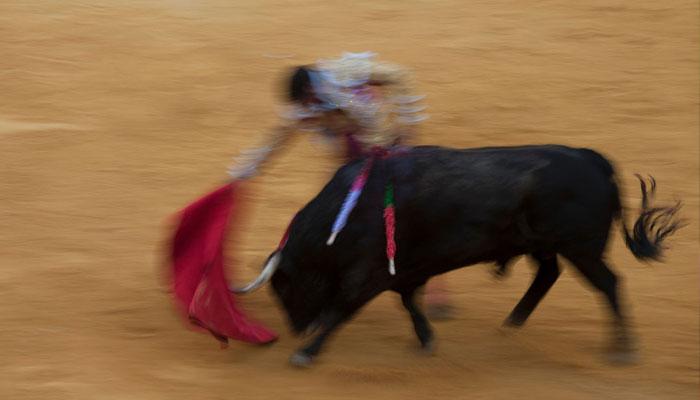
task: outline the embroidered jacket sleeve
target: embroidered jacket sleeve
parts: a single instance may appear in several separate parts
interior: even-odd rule
[[[281,125],[273,130],[270,134],[266,136],[262,144],[254,148],[243,151],[239,156],[235,158],[233,164],[228,171],[229,175],[234,179],[246,179],[255,176],[268,160],[288,141],[292,134],[297,128],[297,122],[291,120],[286,124]]]

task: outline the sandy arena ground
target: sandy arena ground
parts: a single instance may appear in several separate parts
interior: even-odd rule
[[[0,1],[0,362],[0,399],[364,399],[697,399],[699,379],[698,218],[698,3],[690,0],[492,1],[434,0],[378,1],[184,0],[4,1]],[[260,348],[237,343],[223,352],[211,337],[189,331],[178,321],[158,273],[169,215],[223,181],[230,158],[259,139],[275,123],[279,81],[286,67],[349,51],[377,50],[383,58],[413,67],[421,93],[427,93],[432,118],[422,128],[420,142],[462,147],[535,143],[557,143],[598,148],[616,162],[624,184],[626,205],[635,209],[640,198],[633,173],[652,173],[658,180],[660,201],[684,200],[688,226],[674,238],[665,264],[641,265],[625,249],[616,230],[609,258],[624,281],[624,296],[641,346],[640,363],[626,368],[605,364],[602,351],[608,340],[608,313],[595,295],[569,266],[522,332],[503,336],[497,328],[528,286],[532,270],[522,259],[503,283],[493,280],[487,265],[448,273],[451,295],[458,308],[457,320],[435,324],[439,347],[433,358],[419,354],[408,317],[392,293],[378,298],[336,336],[313,369],[301,371],[288,367],[287,358],[300,341],[291,336],[266,289],[244,300],[246,309],[284,335],[275,346]],[[261,177],[252,182],[249,198],[254,207],[235,252],[239,280],[248,279],[278,241],[292,214],[315,194],[335,167],[335,154],[326,145],[302,136]]]

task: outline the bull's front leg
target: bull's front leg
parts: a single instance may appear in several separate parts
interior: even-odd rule
[[[349,314],[336,311],[331,311],[322,317],[322,321],[320,323],[319,333],[305,346],[297,350],[290,358],[290,363],[295,366],[300,367],[308,367],[312,364],[313,360],[319,353],[326,340],[348,319]]]
[[[309,367],[314,359],[320,352],[327,339],[344,323],[350,319],[359,309],[385,289],[382,285],[371,284],[377,281],[374,276],[363,273],[352,275],[347,275],[337,296],[321,315],[319,319],[319,333],[305,346],[296,351],[290,358],[290,363],[295,366],[302,367]]]
[[[414,327],[414,329],[423,349],[431,354],[434,349],[434,336],[427,318],[418,307],[415,302],[415,296],[416,288],[411,288],[413,289],[401,290],[400,293],[403,305],[410,314]]]

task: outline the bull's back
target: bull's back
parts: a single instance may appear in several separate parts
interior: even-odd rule
[[[609,227],[617,194],[611,180],[613,169],[607,159],[590,150],[551,145],[454,150],[436,147],[416,147],[403,166],[411,171],[398,171],[396,180],[397,226],[407,245],[422,251],[427,258],[443,254],[447,263],[474,256],[474,261],[485,260],[507,248],[517,252],[517,248],[524,252],[543,241],[555,241],[599,232]],[[396,162],[396,168],[402,168],[401,162]]]
[[[613,179],[614,169],[608,160],[594,150],[554,145],[537,146],[501,147],[470,149],[452,149],[437,147],[416,147],[406,164],[411,173],[398,172],[398,176],[404,176],[407,184],[416,183],[418,190],[417,194],[424,193],[449,195],[458,193],[489,201],[489,195],[531,196],[540,194],[544,195],[570,197],[570,196],[585,197],[585,193],[599,194],[587,189],[599,189],[606,185]]]

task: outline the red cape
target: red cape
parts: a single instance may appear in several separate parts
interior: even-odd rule
[[[171,283],[178,308],[185,317],[194,324],[207,330],[225,346],[231,339],[260,344],[272,342],[277,339],[277,334],[262,325],[247,318],[243,312],[237,307],[235,298],[229,289],[225,274],[223,250],[229,222],[238,210],[238,181],[226,185],[199,199],[184,209],[179,215],[178,225],[171,244],[170,252]]]

